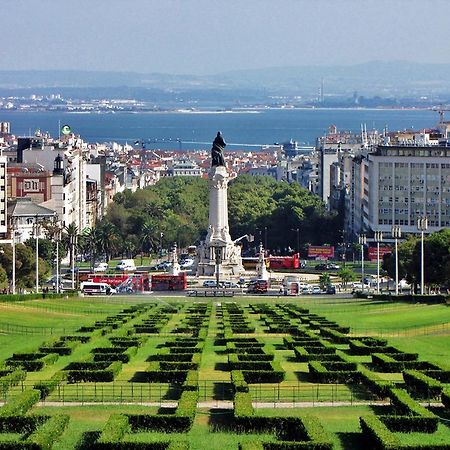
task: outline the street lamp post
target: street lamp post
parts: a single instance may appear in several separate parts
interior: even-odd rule
[[[71,251],[71,289],[74,290],[75,288],[75,249],[77,242],[77,236],[75,235],[71,235],[70,239]]]
[[[60,273],[59,262],[59,244],[61,237],[61,229],[59,225],[57,220],[55,220],[55,231],[54,235],[56,242],[56,292],[58,293],[60,292],[59,271]]]
[[[160,232],[160,251],[159,253],[162,260],[163,241],[164,232],[163,234],[163,232]]]
[[[267,250],[267,232],[268,230],[266,225],[264,228],[264,248],[266,252]]]
[[[39,240],[39,230],[38,217],[36,214],[35,221],[35,247],[36,253],[35,257],[36,261],[36,293],[40,292],[39,291]]]
[[[381,293],[380,292],[380,244],[383,240],[383,233],[380,231],[376,231],[374,235],[375,242],[377,242],[377,294]]]
[[[367,239],[365,234],[360,234],[358,239],[361,249],[361,278],[362,292],[364,292],[364,246],[366,245]]]
[[[395,295],[399,295],[399,270],[398,249],[398,239],[401,238],[401,227],[395,224],[392,228],[392,237],[394,237],[395,243]]]
[[[426,216],[418,218],[417,224],[417,228],[421,233],[421,281],[420,285],[421,289],[421,295],[424,295],[424,232],[427,230],[428,226],[428,218]]]

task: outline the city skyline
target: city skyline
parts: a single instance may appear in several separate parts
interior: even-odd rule
[[[74,4],[66,1],[55,3],[49,0],[22,0],[13,2],[8,0],[3,12],[2,47],[0,51],[0,70],[24,70],[67,69],[127,71],[200,75],[255,68],[314,65],[351,65],[375,60],[386,61],[400,60],[430,63],[447,63],[450,46],[445,34],[447,18],[450,14],[450,4],[442,0],[421,1],[353,0],[332,1],[284,0],[276,3],[265,0],[249,0],[244,3],[232,0],[225,3],[214,0],[170,0],[163,2],[155,0],[136,0],[131,4],[122,0],[89,2],[81,0]]]

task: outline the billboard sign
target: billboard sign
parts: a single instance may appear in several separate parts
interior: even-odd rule
[[[369,247],[368,250],[368,259],[371,261],[377,261],[377,247]],[[380,246],[379,253],[380,257],[380,261],[383,260],[383,255],[388,254],[392,253],[392,248],[388,246]]]
[[[334,258],[334,246],[309,246],[308,249],[308,258],[321,259],[329,259]]]

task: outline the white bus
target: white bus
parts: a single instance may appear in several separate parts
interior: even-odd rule
[[[85,282],[81,283],[81,290],[84,294],[89,295],[110,295],[114,293],[115,293],[115,289],[111,288],[107,283],[103,283],[93,282],[87,281],[89,282]]]

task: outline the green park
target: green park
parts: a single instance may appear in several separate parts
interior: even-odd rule
[[[0,389],[2,406],[0,410],[0,448],[106,449],[276,449],[449,448],[450,436],[450,311],[445,303],[434,304],[387,300],[304,296],[296,298],[261,297],[207,298],[195,300],[182,296],[158,296],[154,293],[146,296],[79,297],[67,296],[1,302],[0,347]]]

